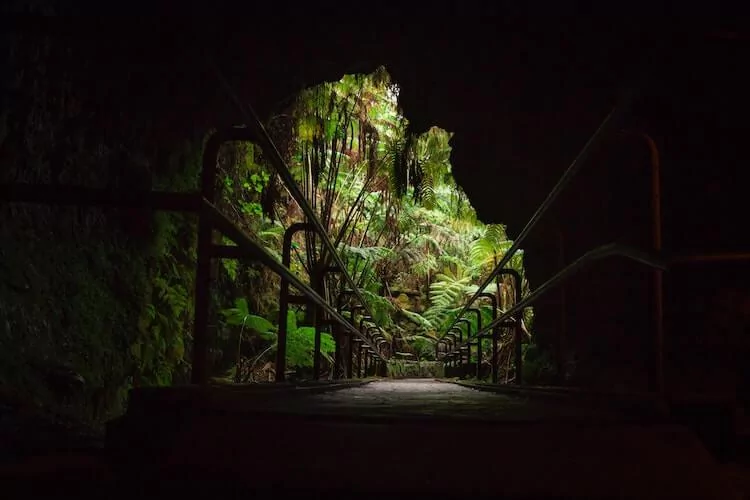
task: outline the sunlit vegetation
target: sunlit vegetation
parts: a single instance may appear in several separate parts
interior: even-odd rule
[[[289,108],[270,121],[275,138],[303,192],[343,256],[352,278],[360,286],[377,323],[386,331],[393,350],[403,358],[425,361],[434,360],[436,343],[470,295],[511,245],[503,226],[482,224],[450,171],[451,133],[435,127],[420,135],[409,134],[408,120],[398,110],[398,87],[383,68],[370,75],[348,75],[338,82],[327,83],[304,91]],[[273,358],[278,317],[278,280],[260,268],[234,261],[223,261],[224,281],[234,292],[225,296],[220,330],[223,349],[236,345],[238,350],[223,365],[226,380],[247,381],[267,377],[257,371]],[[226,148],[223,165],[223,209],[276,255],[281,253],[281,236],[288,225],[304,220],[301,212],[269,167],[265,167],[260,149],[239,144]],[[333,262],[314,233],[302,231],[293,242],[292,269],[333,302],[344,284],[338,275],[322,273]],[[288,366],[299,376],[306,376],[312,362],[312,319],[303,306],[294,317],[289,342]],[[502,311],[513,303],[513,281],[503,279],[486,290],[496,295]],[[509,366],[511,337],[501,339],[502,370]],[[324,353],[329,367],[333,345],[331,336],[324,335]],[[491,309],[485,300],[480,307],[485,325],[491,320]],[[522,251],[509,264],[523,274]],[[525,329],[530,330],[531,310],[526,314]],[[472,331],[476,332],[476,318],[471,314]]]
[[[0,239],[14,244],[3,245],[0,277],[0,392],[10,388],[37,404],[74,411],[79,416],[101,422],[120,413],[132,386],[186,384],[191,370],[197,227],[193,215],[134,209],[63,208],[8,204],[0,206]],[[510,245],[502,226],[482,224],[450,173],[451,133],[437,128],[414,136],[398,106],[398,88],[383,69],[370,75],[354,75],[303,91],[265,125],[336,246],[403,365],[393,365],[392,374],[410,374],[409,361],[427,368],[434,359],[434,345],[465,300]],[[44,82],[43,72],[22,72],[29,101],[17,113],[25,122],[6,131],[7,158],[26,158],[5,163],[3,182],[49,182],[94,187],[106,186],[127,191],[160,190],[188,192],[197,190],[206,130],[166,142],[148,123],[126,121],[117,135],[88,124],[87,114],[96,112],[96,102],[74,92],[50,87],[59,101],[84,102],[92,108],[53,107],[54,100],[31,92]],[[272,379],[278,322],[279,278],[253,262],[224,260],[215,263],[210,322],[210,367],[213,380],[248,382]],[[279,259],[284,229],[304,216],[256,146],[238,141],[221,148],[217,206]],[[332,301],[342,286],[338,275],[320,276],[330,261],[315,235],[300,233],[293,244],[292,269]],[[300,305],[289,314],[288,366],[290,377],[310,377],[314,333],[310,314]],[[504,310],[515,295],[510,280],[490,287]],[[323,335],[324,376],[329,376],[334,339]],[[501,365],[505,371],[510,366],[510,336],[502,340]],[[65,163],[52,162],[48,149],[64,151]],[[510,264],[523,272],[520,252]],[[53,139],[44,131],[69,130]],[[491,316],[486,303],[482,307],[485,321]],[[531,331],[531,314],[525,325]],[[34,105],[46,112],[32,112]]]

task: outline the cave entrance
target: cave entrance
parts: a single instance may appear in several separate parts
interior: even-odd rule
[[[350,75],[306,89],[268,119],[267,128],[293,179],[331,239],[336,241],[347,271],[362,291],[369,310],[353,308],[352,300],[341,304],[359,329],[379,328],[391,354],[384,374],[395,378],[447,376],[513,382],[520,374],[514,359],[529,349],[533,319],[530,306],[497,329],[488,328],[492,320],[512,307],[529,289],[523,265],[523,251],[517,251],[505,266],[510,270],[483,284],[512,245],[502,224],[483,224],[452,172],[451,133],[435,126],[422,133],[413,133],[398,103],[400,89],[383,66],[372,73]],[[273,379],[278,361],[275,334],[281,322],[277,276],[254,264],[224,258],[218,268],[220,313],[215,349],[227,352],[212,368],[214,379],[246,382]],[[291,196],[259,146],[245,142],[228,142],[220,148],[217,204],[236,224],[260,241],[268,251],[281,256],[284,230],[305,217],[298,202]],[[288,316],[285,378],[334,378],[348,370],[335,371],[336,345],[333,328],[322,328],[316,344],[315,307],[293,303]],[[327,258],[323,239],[313,231],[298,231],[291,239],[290,269],[307,283],[319,282],[318,291],[333,302],[347,283],[340,275],[320,275]],[[553,367],[537,355],[526,367],[527,375],[536,381]],[[519,339],[524,343],[521,351],[513,347]],[[323,359],[316,365],[316,345]],[[365,366],[349,372],[368,373]]]

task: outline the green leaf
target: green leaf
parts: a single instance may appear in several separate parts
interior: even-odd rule
[[[250,314],[247,302],[244,298],[235,299],[235,307],[227,309],[221,311],[221,314],[225,316],[227,323],[231,325],[242,325]]]
[[[410,311],[401,308],[400,313],[402,314],[408,319],[421,327],[426,330],[430,330],[434,328],[433,324],[426,318],[421,315],[421,314]]]
[[[287,332],[293,332],[297,330],[297,324],[296,313],[293,311],[288,311],[287,314]]]
[[[184,344],[183,339],[181,335],[175,335],[173,341],[170,351],[169,356],[172,361],[182,360],[184,356]]]
[[[288,364],[293,367],[308,367],[312,366],[312,356],[314,345],[314,333],[315,329],[312,327],[302,327],[288,332],[287,343],[287,356]]]
[[[275,330],[275,326],[270,322],[264,318],[256,315],[248,315],[245,321],[245,325],[247,328],[251,328],[262,334],[265,333],[272,332]]]

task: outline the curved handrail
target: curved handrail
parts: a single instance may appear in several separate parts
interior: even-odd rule
[[[563,269],[525,298],[504,312],[477,333],[474,337],[483,336],[518,312],[522,311],[551,289],[569,278],[581,269],[592,262],[603,258],[615,256],[625,257],[653,268],[666,270],[667,266],[663,259],[650,253],[628,246],[615,243],[611,243],[591,250]]]
[[[461,318],[484,290],[495,278],[511,259],[519,248],[521,244],[536,225],[552,204],[566,187],[579,170],[598,141],[611,129],[630,106],[636,95],[635,89],[627,89],[622,97],[620,105],[612,109],[585,145],[529,220],[521,232],[492,271],[458,313],[456,319]],[[457,324],[455,319],[447,329]]]
[[[353,290],[359,301],[365,308],[369,315],[373,316],[372,312],[360,290],[348,272],[346,266],[322,224],[309,203],[299,188],[284,160],[262,122],[250,104],[242,102],[232,90],[229,84],[218,67],[214,64],[213,59],[209,56],[208,61],[225,91],[238,107],[240,112],[254,129],[258,140],[266,156],[307,218],[314,227],[315,231],[321,239],[326,249],[334,260],[346,282],[349,289]]]
[[[369,339],[339,313],[335,307],[330,305],[326,300],[279,261],[262,246],[256,242],[222,214],[209,200],[203,199],[203,209],[217,229],[233,241],[241,248],[253,257],[287,280],[304,295],[309,298],[312,302],[330,314],[331,318],[362,340],[367,346],[376,350]]]

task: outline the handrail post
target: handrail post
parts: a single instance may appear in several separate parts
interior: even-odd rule
[[[655,267],[652,271],[653,279],[655,316],[654,321],[655,330],[654,361],[654,379],[652,390],[660,396],[664,396],[665,388],[664,365],[664,333],[663,310],[663,271]],[[658,253],[662,248],[661,186],[660,173],[660,155],[654,140],[645,133],[641,135],[646,141],[649,147],[652,179],[651,185],[652,209],[652,234],[654,251]]]
[[[357,378],[362,378],[362,366],[364,355],[363,351],[365,350],[365,346],[364,342],[359,344],[359,349],[357,349]]]
[[[316,305],[311,305],[307,307],[312,307],[312,312],[314,328],[313,357],[313,380],[320,380],[321,356],[322,320],[323,320],[320,308]]]
[[[465,318],[459,318],[456,322],[456,326],[460,323],[464,323],[467,327],[466,338],[466,348],[467,350],[466,363],[461,369],[463,376],[467,376],[469,368],[471,359],[471,344],[470,346],[472,327],[471,322]],[[463,347],[459,346],[459,352],[458,354],[460,359],[464,358],[461,352],[462,348]]]
[[[354,364],[354,355],[355,345],[359,339],[354,337],[350,335],[349,337],[347,358],[346,373],[346,377],[349,379],[353,378],[354,372],[353,368]],[[350,320],[351,324],[355,324],[355,314],[358,309],[366,310],[361,304],[352,306],[350,313]]]
[[[334,341],[334,353],[333,364],[331,374],[331,378],[334,380],[340,379],[341,372],[340,368],[341,362],[341,345],[342,341],[341,337],[343,336],[338,324],[334,324],[331,328]]]
[[[445,357],[447,360],[447,365],[450,370],[451,376],[453,372],[453,368],[455,368],[455,360],[453,356],[453,347],[455,346],[456,334],[453,332],[455,328],[448,331],[443,338],[446,344],[446,352]]]
[[[628,258],[649,266],[666,269],[666,265],[663,260],[654,255],[627,246],[616,244],[608,244],[589,251],[540,286],[536,290],[507,310],[483,329],[488,332],[497,325],[501,325],[508,319],[512,317],[517,318],[516,325],[516,338],[520,339],[522,333],[521,324],[523,311],[552,288],[571,276],[591,261],[613,256],[619,256]],[[521,298],[520,288],[516,293],[517,300]],[[517,342],[517,352],[520,351],[520,342]],[[477,332],[480,334],[485,332]]]
[[[276,369],[275,378],[275,382],[284,382],[286,369],[286,347],[288,330],[287,319],[289,307],[289,281],[283,276],[281,276],[279,307],[279,322],[277,336]],[[290,268],[291,258],[291,246],[293,235],[300,231],[309,230],[313,227],[307,223],[298,222],[293,224],[284,232],[282,252],[282,265],[287,268]]]
[[[247,130],[262,148],[265,156],[269,161],[306,217],[307,222],[312,225],[312,229],[320,238],[326,250],[334,260],[336,265],[340,268],[347,284],[357,296],[361,304],[369,311],[367,304],[352,278],[346,270],[345,264],[335,247],[325,228],[316,214],[313,208],[300,189],[290,170],[258,115],[247,102],[240,101],[232,91],[230,86],[217,67],[211,63],[216,74],[223,88],[237,105],[250,126]],[[320,297],[315,293],[317,306]],[[330,313],[329,305],[326,304],[325,310]]]
[[[355,338],[353,344],[353,353],[356,352],[356,378],[360,378],[361,364],[361,349],[360,349],[362,341],[358,338]],[[351,378],[354,378],[354,369],[353,373]],[[353,362],[355,358],[353,354]]]
[[[345,337],[345,333],[337,324],[334,335],[335,345],[334,363],[333,378],[336,379],[346,377],[346,371],[345,360],[343,359],[342,346],[342,342]],[[351,296],[353,292],[346,290],[342,290],[337,297],[337,311],[341,314],[343,313],[344,301],[346,297]],[[347,345],[351,342],[347,339]],[[353,316],[351,321],[353,324]]]
[[[206,215],[219,231],[236,243],[239,248],[237,253],[245,257],[254,258],[288,281],[293,286],[302,292],[307,301],[311,302],[320,307],[336,321],[372,349],[371,341],[361,333],[355,326],[351,324],[323,297],[293,273],[274,256],[260,244],[252,238],[248,237],[243,231],[219,211],[213,204],[201,197],[200,203],[204,205]]]
[[[522,354],[522,337],[523,333],[522,326],[523,310],[520,310],[515,316],[514,346],[516,375],[516,383],[521,386],[523,365]],[[521,303],[522,293],[522,279],[519,272],[514,269],[510,268],[504,268],[497,272],[497,276],[508,275],[512,277],[514,281],[515,297],[515,304]],[[497,349],[497,335],[494,330],[500,330],[497,326],[493,328],[493,349],[496,354]],[[497,383],[498,373],[493,373],[493,383]]]
[[[313,379],[318,381],[320,377],[321,359],[322,315],[323,312],[319,306],[313,305],[314,316],[315,334],[314,341],[313,364]],[[324,289],[325,279],[328,273],[341,272],[340,268],[333,266],[328,266],[315,278],[318,293],[324,294]],[[336,346],[336,351],[338,351],[338,341],[335,340]],[[334,366],[332,372],[336,370],[334,356]],[[336,338],[335,332],[332,332],[335,339]]]
[[[450,331],[457,332],[457,336],[454,332],[454,341],[451,349],[452,353],[458,355],[453,360],[453,367],[458,369],[459,374],[461,372],[462,366],[463,358],[460,352],[460,347],[463,342],[463,330],[457,326],[453,326]]]
[[[515,314],[515,330],[514,341],[516,377],[515,378],[517,385],[522,385],[523,381],[523,354],[522,350],[523,334],[523,308]],[[510,275],[514,279],[515,297],[515,304],[521,303],[522,297],[522,279],[519,273],[515,270],[510,268],[502,269],[502,274]]]
[[[377,377],[378,363],[380,356],[373,350],[367,349],[370,354],[370,369],[374,369],[373,375]],[[380,335],[382,337],[380,330],[377,326],[372,326],[367,329],[367,335],[375,342],[376,346],[378,345],[376,336]],[[371,332],[375,331],[375,333]]]
[[[211,277],[211,264],[212,240],[214,227],[208,215],[206,207],[202,205],[198,213],[197,261],[196,266],[194,309],[194,324],[191,381],[194,384],[205,384],[208,380],[208,335]],[[254,133],[247,129],[239,127],[232,127],[213,134],[207,141],[202,155],[201,188],[201,193],[204,199],[212,203],[215,199],[218,156],[221,145],[226,142],[234,140],[252,141],[255,137]]]
[[[479,298],[489,298],[492,306],[492,322],[497,318],[497,298],[495,294],[487,292],[484,292],[479,295]],[[496,360],[497,340],[496,330],[493,328],[492,338],[493,336],[493,355],[492,362],[494,371],[494,365]],[[481,363],[478,356],[478,365],[477,378],[480,379],[482,374],[481,369]],[[482,349],[481,341],[482,343],[482,336],[477,334],[478,348],[480,353]],[[483,330],[479,326],[478,331]],[[492,382],[496,384],[496,381]]]
[[[619,120],[635,99],[637,93],[635,89],[627,89],[621,97],[621,101],[605,118],[594,133],[588,140],[574,160],[568,167],[545,199],[532,216],[492,271],[468,301],[460,310],[456,317],[459,318],[464,314],[467,308],[471,306],[478,297],[511,259],[527,236],[557,198],[565,189],[584,163],[591,151]],[[456,324],[454,320],[448,329]]]
[[[652,348],[652,357],[649,380],[649,389],[663,398],[665,390],[664,367],[664,353],[663,288],[663,270],[655,267],[652,271],[652,280],[654,315],[653,321],[654,325],[654,336]],[[654,140],[647,133],[632,131],[625,131],[626,134],[634,135],[644,140],[649,149],[649,153],[651,176],[651,236],[653,249],[657,254],[662,248],[661,184],[660,167],[660,153]]]
[[[567,288],[566,284],[562,284],[559,289],[560,315],[559,331],[557,336],[556,359],[558,384],[563,384],[565,368],[563,361],[566,351],[566,344],[568,335],[567,296]],[[566,261],[566,249],[565,234],[562,230],[558,230],[558,267],[561,269],[565,267]]]
[[[223,87],[238,106],[243,116],[247,119],[257,141],[264,151],[265,156],[273,167],[304,214],[313,231],[320,237],[324,248],[334,260],[335,264],[340,268],[347,284],[357,297],[366,310],[371,313],[367,304],[352,278],[346,270],[345,264],[335,247],[325,228],[316,214],[313,208],[300,189],[289,168],[261,120],[248,103],[239,101],[231,91],[228,83],[223,77],[217,67],[213,67]]]
[[[476,364],[476,377],[478,381],[480,378],[480,374],[482,358],[481,346],[481,337],[477,335],[476,342],[477,349]],[[478,307],[473,307],[466,310],[471,311],[476,313],[477,317],[476,331],[479,332],[482,328],[482,320],[481,311]],[[469,349],[469,357],[471,353],[470,346]]]

